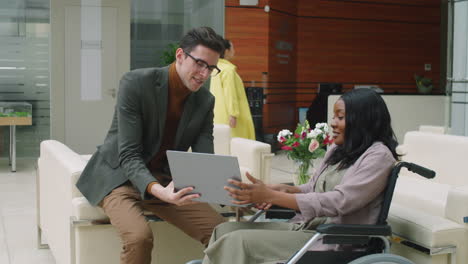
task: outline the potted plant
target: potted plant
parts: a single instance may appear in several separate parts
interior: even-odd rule
[[[428,94],[432,91],[433,85],[432,80],[433,79],[422,76],[420,76],[415,74],[414,76],[418,90],[419,93],[424,94]]]
[[[162,56],[160,57],[161,59],[162,66],[166,66],[170,64],[175,61],[175,53],[179,46],[177,43],[169,43],[163,52]]]

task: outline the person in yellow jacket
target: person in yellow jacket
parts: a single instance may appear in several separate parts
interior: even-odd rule
[[[214,124],[228,124],[231,128],[231,136],[245,138],[255,140],[255,132],[251,114],[244,86],[242,80],[236,71],[236,66],[228,60],[234,57],[235,52],[233,44],[228,40],[224,41],[226,50],[219,60],[217,65],[221,72],[217,75],[211,78],[210,91],[215,96],[214,119]]]

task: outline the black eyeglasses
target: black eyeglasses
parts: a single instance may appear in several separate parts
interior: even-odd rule
[[[222,71],[215,65],[210,65],[205,61],[201,59],[196,58],[189,54],[188,52],[184,51],[185,54],[194,60],[200,71],[201,70],[208,70],[208,72],[212,75],[210,76],[215,76],[219,74]]]

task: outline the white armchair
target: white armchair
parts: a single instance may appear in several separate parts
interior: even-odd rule
[[[241,138],[231,138],[230,128],[228,125],[216,124],[214,126],[214,151],[216,154],[236,156],[238,159],[239,165],[241,168],[243,180],[245,181],[245,171],[250,172],[254,177],[258,178],[267,183],[270,183],[271,162],[271,158],[275,155],[271,153],[271,145],[258,141]]]
[[[425,132],[439,134],[445,134],[449,133],[450,130],[451,129],[443,126],[422,125],[421,125],[419,127],[419,131],[421,132]]]

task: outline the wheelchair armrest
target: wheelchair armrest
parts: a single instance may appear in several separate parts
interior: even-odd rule
[[[290,219],[294,216],[296,212],[294,210],[287,208],[277,206],[273,205],[270,209],[266,210],[260,210],[256,213],[247,221],[252,222],[253,222],[257,220],[261,215],[265,213],[265,218],[270,219]]]
[[[390,225],[362,225],[340,224],[323,224],[318,226],[316,230],[321,233],[327,235],[346,235],[375,236],[390,236],[392,233]]]
[[[266,211],[266,213],[265,217],[269,219],[275,218],[278,219],[291,219],[296,213],[295,211],[289,208],[280,207],[280,206],[273,205],[271,208]]]

